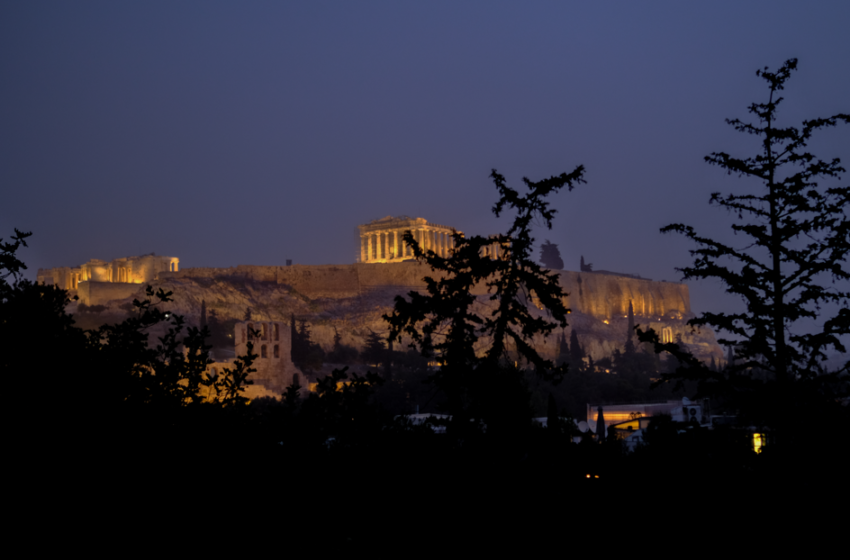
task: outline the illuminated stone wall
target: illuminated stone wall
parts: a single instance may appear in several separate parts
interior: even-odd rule
[[[248,306],[259,321],[288,321],[291,314],[311,322],[314,341],[330,351],[334,333],[339,332],[345,344],[361,349],[369,332],[386,332],[388,328],[381,315],[391,312],[394,298],[413,290],[424,290],[423,277],[435,275],[427,266],[416,262],[338,265],[240,266],[225,268],[193,268],[159,273],[153,285],[173,292],[175,301],[168,308],[189,318],[199,316],[202,301],[222,319],[242,319]],[[635,322],[644,328],[651,327],[669,340],[681,340],[701,360],[722,362],[723,353],[711,330],[693,331],[685,324],[692,315],[688,287],[681,283],[663,282],[591,272],[558,271],[567,296],[565,303],[572,311],[567,329],[547,338],[533,341],[539,351],[551,359],[557,356],[559,335],[563,334],[568,341],[573,328],[577,330],[582,347],[595,360],[608,356],[616,349],[623,350],[626,338],[628,303],[633,302]],[[115,307],[143,295],[144,284],[124,285],[136,290],[130,294],[115,288],[116,284],[91,282],[82,294],[84,303],[101,305],[112,299]],[[482,285],[473,290],[483,307],[488,293]],[[544,313],[531,305],[533,314]]]
[[[589,272],[560,271],[561,284],[569,295],[566,301],[567,306],[574,312],[584,313],[599,318],[607,318],[627,315],[630,301],[636,316],[676,319],[680,319],[691,314],[689,292],[687,285],[679,283],[661,282],[614,275]]]
[[[137,294],[141,296],[140,292],[143,290],[143,286],[138,284],[89,281],[79,283],[76,294],[79,298],[79,302],[88,305],[103,305],[115,300],[124,299]]]
[[[228,277],[288,285],[299,293],[311,298],[342,298],[359,296],[373,289],[392,288],[421,290],[425,288],[424,276],[438,277],[426,265],[415,262],[375,263],[344,265],[243,266],[220,269],[206,268],[192,268],[173,273],[159,273],[160,280],[171,278],[217,278]],[[574,311],[605,319],[625,315],[631,300],[637,316],[680,319],[691,314],[688,286],[684,284],[585,272],[560,271],[561,284],[569,295],[565,303]],[[487,294],[485,286],[478,286],[472,292],[477,295]]]

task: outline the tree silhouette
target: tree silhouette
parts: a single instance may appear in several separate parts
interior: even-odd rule
[[[739,313],[704,313],[688,323],[695,327],[707,325],[729,334],[718,341],[736,349],[722,374],[714,374],[673,345],[656,345],[657,349],[671,349],[684,365],[666,379],[699,379],[703,392],[734,394],[747,402],[746,410],[762,423],[775,425],[783,418],[797,417],[793,412],[807,400],[832,390],[834,377],[823,375],[822,363],[829,348],[847,352],[838,337],[850,333],[848,271],[843,268],[850,250],[850,187],[822,187],[820,180],[838,177],[844,171],[838,158],[826,162],[804,150],[814,132],[850,120],[847,114],[803,121],[801,128],[777,126],[777,110],[783,99],[778,95],[798,64],[791,58],[775,73],[766,68],[755,73],[767,82],[769,93],[766,102],[752,104],[748,111],[755,116],[754,124],[736,119],[726,121],[738,131],[758,137],[761,149],[752,157],[736,157],[723,152],[712,153],[704,160],[738,176],[755,179],[762,184],[762,189],[724,195],[714,192],[709,202],[727,209],[738,221],[731,226],[734,233],[745,238],[738,247],[701,236],[689,225],[671,224],[660,231],[679,233],[696,242],[693,265],[680,269],[686,279],[718,278],[729,293],[742,297],[747,310]],[[832,317],[823,317],[828,303],[839,309]],[[815,319],[823,320],[821,327],[800,324]],[[658,341],[654,333],[644,333],[641,339]],[[847,373],[849,361],[841,370]]]
[[[557,270],[563,270],[564,264],[557,245],[552,243],[547,239],[541,246],[541,252],[540,261],[546,268]]]
[[[570,357],[573,363],[573,364],[580,365],[582,361],[585,356],[585,354],[579,343],[577,329],[571,329],[570,344]]]
[[[100,453],[125,444],[138,447],[144,443],[156,447],[190,433],[195,437],[215,437],[209,430],[196,430],[198,419],[224,418],[220,413],[243,409],[247,401],[243,394],[255,355],[249,344],[248,355],[237,358],[233,366],[214,373],[206,367],[210,364],[205,337],[197,327],[186,328],[182,317],[162,308],[171,301],[171,293],[146,287],[145,298],[133,302],[135,312],[124,321],[85,331],[75,325],[73,316],[67,313],[68,292],[53,286],[40,285],[20,278],[20,270],[25,268],[15,255],[27,235],[16,231],[13,243],[0,243],[0,337],[13,351],[0,352],[0,368],[13,386],[17,379],[36,379],[50,389],[38,418],[28,422],[27,432],[32,443],[40,444],[48,434],[55,445],[80,446],[83,438],[102,438],[96,448]],[[155,340],[149,340],[151,331],[162,333]],[[9,387],[14,393],[23,392],[22,387]]]
[[[300,319],[296,328],[294,315],[292,315],[291,322],[291,358],[294,364],[303,369],[314,370],[321,368],[324,358],[324,352],[319,344],[313,342],[311,336],[310,325],[306,320]]]
[[[333,346],[331,352],[327,355],[327,360],[332,363],[343,364],[352,364],[356,362],[359,356],[359,352],[353,347],[342,343],[342,335],[334,328]]]
[[[539,355],[530,341],[536,335],[548,336],[556,326],[565,327],[567,310],[563,304],[564,294],[557,273],[549,273],[532,260],[533,238],[531,234],[532,221],[539,220],[549,228],[555,212],[545,198],[565,187],[569,190],[583,182],[584,166],[578,166],[570,175],[566,173],[537,182],[523,178],[529,193],[523,195],[507,186],[504,177],[494,170],[491,174],[500,196],[492,211],[498,216],[508,207],[516,212],[515,219],[506,234],[490,237],[453,235],[455,250],[446,258],[431,251],[424,251],[409,230],[403,237],[417,259],[424,262],[440,275],[438,280],[426,276],[426,293],[410,292],[407,299],[396,296],[393,314],[384,316],[391,326],[390,342],[406,333],[424,356],[436,356],[442,365],[430,378],[446,394],[448,410],[457,418],[488,417],[488,430],[498,420],[492,416],[500,406],[506,410],[515,404],[518,412],[523,405],[511,399],[523,399],[522,381],[513,365],[523,359],[542,378],[559,378],[566,368],[555,369],[552,363]],[[531,300],[532,293],[553,320],[532,314],[526,302]],[[472,292],[478,284],[488,287],[486,313]],[[482,256],[483,249],[495,242],[501,247],[502,258],[492,259]],[[476,352],[475,344],[480,340],[488,341],[487,347]]]
[[[207,316],[207,312],[205,300],[202,301],[199,324],[199,328],[202,332],[208,325]]]
[[[570,348],[565,336],[564,332],[562,330],[558,343],[558,358],[556,361],[556,365],[560,365],[567,362],[570,358]]]
[[[388,351],[380,334],[370,331],[369,333],[361,355],[363,360],[366,364],[377,366],[385,362]]]

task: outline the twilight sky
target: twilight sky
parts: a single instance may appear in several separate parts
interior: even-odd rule
[[[785,92],[784,125],[850,110],[850,2],[727,1],[702,2],[365,2],[155,2],[141,2],[4,2],[0,7],[0,235],[8,239],[13,227],[35,232],[22,255],[33,279],[39,267],[78,265],[92,258],[109,259],[152,252],[180,257],[182,267],[298,263],[351,263],[358,256],[353,234],[358,224],[387,215],[414,215],[476,235],[504,231],[507,221],[491,215],[497,193],[487,175],[495,167],[517,188],[523,175],[535,180],[585,165],[588,183],[552,199],[558,212],[552,231],[540,230],[536,238],[558,243],[567,269],[577,270],[581,254],[598,269],[628,272],[654,279],[679,280],[675,267],[690,264],[688,241],[657,231],[670,222],[684,222],[713,237],[728,239],[730,215],[708,205],[709,193],[753,186],[702,161],[712,150],[752,155],[756,139],[736,133],[723,119],[747,116],[746,106],[765,99],[767,90],[754,71],[797,57],[800,63]],[[823,158],[839,157],[850,166],[850,131],[845,127],[824,132],[809,148]],[[718,283],[691,283],[692,302],[696,312],[730,307]]]

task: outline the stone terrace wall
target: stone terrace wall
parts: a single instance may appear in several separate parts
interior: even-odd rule
[[[426,265],[415,262],[400,263],[333,265],[256,266],[244,265],[228,268],[189,268],[176,272],[161,272],[158,279],[233,277],[287,285],[308,298],[341,298],[356,297],[375,289],[394,288],[406,290],[424,290],[423,276],[436,276]],[[560,271],[561,284],[569,294],[566,304],[573,312],[582,313],[599,318],[606,318],[625,315],[631,300],[636,315],[683,318],[691,314],[688,286],[683,284],[584,272]],[[481,285],[473,291],[478,295],[486,294],[486,289]]]
[[[86,281],[79,283],[77,293],[80,303],[88,305],[102,305],[110,301],[122,299],[129,297],[137,293],[143,293],[145,285],[141,284],[121,283]]]
[[[584,313],[595,317],[602,318],[627,315],[630,300],[633,305],[635,314],[641,316],[673,317],[682,318],[691,314],[688,286],[680,283],[662,282],[603,274],[567,271],[560,271],[561,284],[568,293],[567,306],[574,312]]]

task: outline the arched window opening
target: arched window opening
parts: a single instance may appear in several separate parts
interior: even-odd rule
[[[274,324],[274,341],[279,341],[279,326],[278,324]]]
[[[261,358],[267,358],[267,349],[266,345],[262,345],[261,348]]]
[[[211,374],[212,376],[216,376],[217,374],[217,370],[214,366],[212,369],[211,367]]]
[[[262,329],[261,327],[262,335],[262,340],[267,341],[268,339],[268,329],[266,324],[262,324]]]
[[[248,336],[248,340],[253,342],[254,338],[254,331],[252,323],[248,323],[247,326]]]
[[[274,359],[275,358],[280,358],[279,345],[274,345],[273,350]]]

